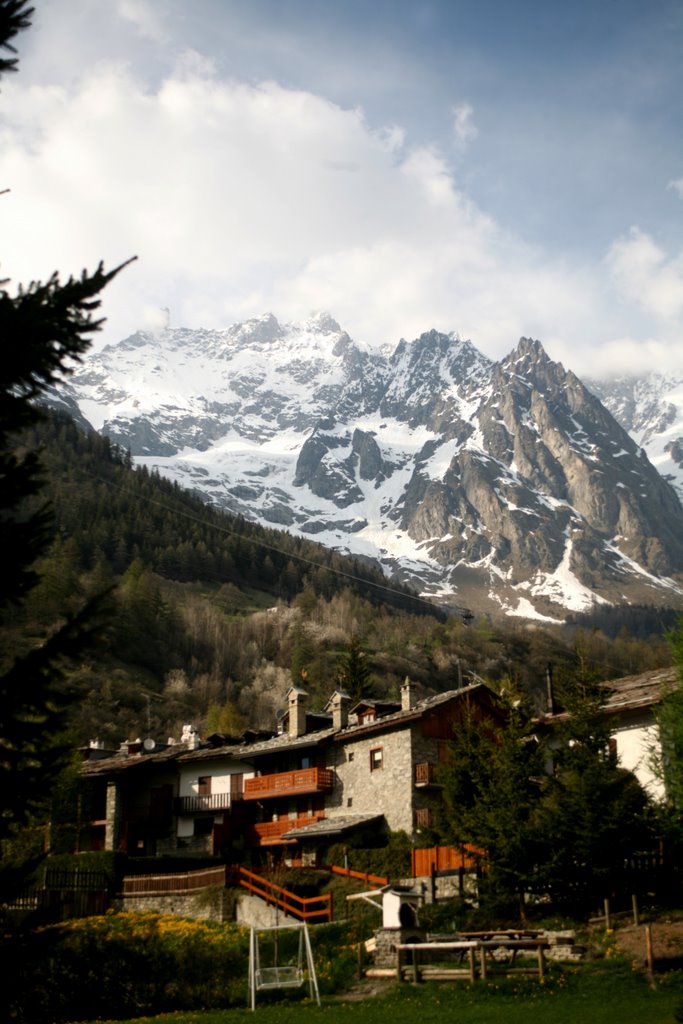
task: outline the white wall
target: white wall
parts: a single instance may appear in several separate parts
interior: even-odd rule
[[[643,720],[621,726],[612,733],[612,738],[616,740],[619,762],[622,767],[633,772],[651,797],[658,799],[664,798],[664,788],[662,782],[653,773],[650,762],[652,747],[659,747],[659,736],[657,726],[651,721]]]

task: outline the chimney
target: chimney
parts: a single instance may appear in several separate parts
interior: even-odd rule
[[[415,696],[412,682],[407,675],[401,687],[401,706],[403,711],[411,710],[415,705]]]
[[[349,695],[343,691],[337,690],[332,695],[325,709],[327,711],[331,711],[333,728],[336,732],[348,727],[348,703],[350,699]]]
[[[306,731],[306,722],[305,699],[308,695],[303,689],[292,687],[288,692],[289,730],[289,736],[293,738],[304,735]]]

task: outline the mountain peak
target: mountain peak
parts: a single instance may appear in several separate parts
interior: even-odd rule
[[[679,600],[678,572],[683,582],[682,510],[673,491],[594,396],[571,373],[550,359],[539,341],[524,337],[502,363],[489,361],[467,340],[432,329],[409,342],[402,340],[390,357],[359,348],[327,312],[317,312],[302,323],[280,324],[270,312],[217,332],[176,330],[161,354],[154,336],[140,332],[123,348],[102,351],[71,376],[67,393],[93,425],[130,450],[136,459],[231,511],[381,562],[388,572],[457,604],[514,614],[561,614],[561,608],[581,609],[599,601]],[[676,454],[678,437],[668,430],[662,438]]]
[[[342,334],[342,329],[336,320],[327,311],[316,311],[304,322],[303,326],[317,333],[330,334]]]
[[[511,361],[518,362],[522,360],[527,361],[537,361],[552,362],[545,350],[542,344],[539,340],[526,337],[521,337],[516,347],[507,359]]]

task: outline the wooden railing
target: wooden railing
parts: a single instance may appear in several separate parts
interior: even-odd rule
[[[351,869],[332,865],[329,869],[331,873],[359,880],[369,885],[380,886],[384,886],[389,884],[389,878],[358,871]]]
[[[278,907],[286,914],[304,921],[331,922],[333,918],[333,900],[331,892],[319,896],[304,898],[241,866],[237,866],[232,869],[232,882],[261,898],[271,905]]]
[[[245,826],[245,835],[249,843],[259,845],[275,844],[279,842],[287,842],[286,833],[291,830],[296,829],[312,824],[325,818],[325,812],[317,812],[310,815],[294,818],[284,818],[279,820],[252,824]]]
[[[241,794],[237,795],[229,792],[204,795],[194,795],[174,798],[174,809],[176,814],[189,814],[204,811],[215,811],[228,810],[236,799],[241,799]]]
[[[330,769],[309,768],[260,776],[245,780],[244,787],[244,799],[249,800],[300,794],[328,792],[334,787],[334,772]]]
[[[190,892],[204,889],[214,885],[226,886],[229,869],[225,866],[200,870],[173,874],[154,874],[134,876],[125,876],[123,880],[123,896],[142,895],[152,895],[168,893]]]

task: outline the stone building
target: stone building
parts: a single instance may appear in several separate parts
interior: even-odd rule
[[[309,710],[305,691],[295,687],[288,692],[288,705],[277,734],[266,737],[249,733],[232,742],[217,736],[201,743],[189,731],[181,742],[159,749],[150,741],[122,745],[118,753],[88,747],[82,771],[92,813],[81,831],[81,848],[121,849],[150,857],[177,852],[230,856],[249,851],[256,860],[282,856],[291,863],[317,863],[331,843],[364,829],[391,831],[402,830],[415,839],[431,822],[432,805],[439,792],[436,768],[445,755],[447,743],[466,710],[498,721],[502,719],[494,693],[481,683],[418,700],[413,686],[406,680],[399,701],[363,701],[350,708],[348,695],[336,690],[322,713]]]

